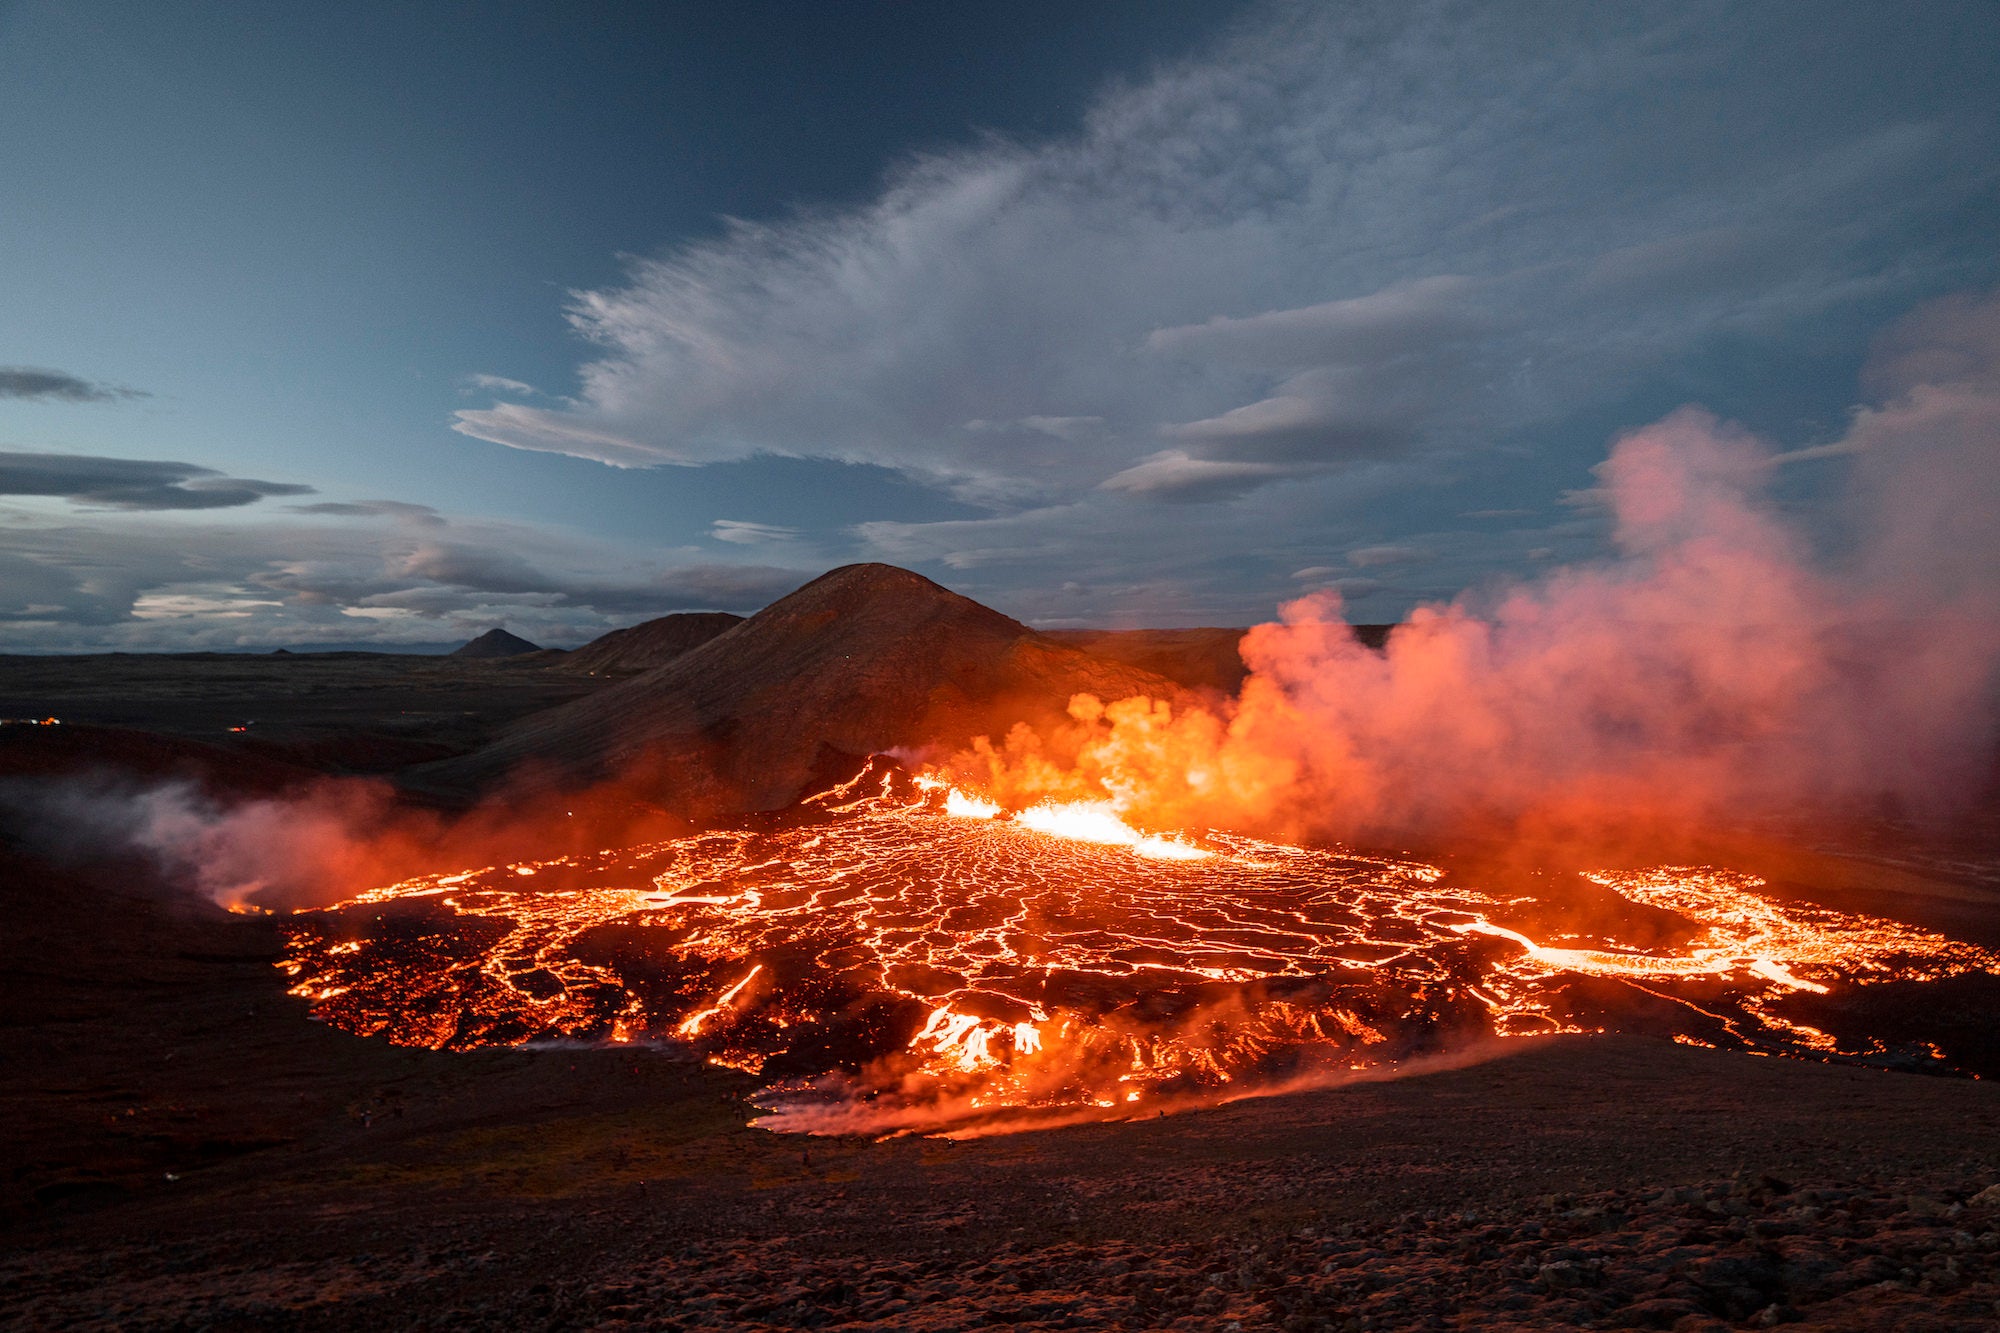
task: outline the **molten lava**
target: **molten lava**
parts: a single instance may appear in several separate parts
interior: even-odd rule
[[[1635,942],[1551,934],[1542,902],[1455,883],[1432,865],[1211,833],[1198,842],[1137,831],[1105,806],[1039,806],[1009,816],[990,802],[877,761],[855,779],[808,800],[787,820],[578,856],[423,877],[371,890],[334,908],[295,916],[286,966],[317,1016],[353,1032],[445,1049],[556,1039],[671,1042],[765,1080],[763,1124],[779,1130],[972,1133],[1069,1117],[1119,1115],[1348,1077],[1493,1038],[1634,1026],[1699,1044],[1826,1058],[1880,1055],[1884,1044],[1863,1034],[1828,1034],[1789,1011],[1797,999],[1887,979],[1919,980],[1997,966],[1995,955],[1908,926],[1770,899],[1753,876],[1686,866],[1587,877],[1633,919]]]

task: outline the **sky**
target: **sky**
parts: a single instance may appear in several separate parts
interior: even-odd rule
[[[1885,349],[1940,299],[1984,300],[2000,281],[2000,10],[1986,0],[1873,3],[1101,3],[347,4],[0,2],[0,652],[450,645],[496,624],[555,647],[679,609],[753,610],[837,563],[886,560],[1041,626],[1250,625],[1299,594],[1332,588],[1363,623],[1605,554],[1611,533],[1592,480],[1615,440],[1694,404],[1757,435],[1784,459],[1775,499],[1839,561],[1845,489]]]

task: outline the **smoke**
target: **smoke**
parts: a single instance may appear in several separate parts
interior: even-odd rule
[[[162,781],[103,773],[0,783],[0,807],[13,836],[52,858],[72,863],[138,856],[156,867],[167,885],[197,894],[233,911],[306,909],[339,903],[360,892],[428,873],[562,856],[684,834],[689,822],[649,802],[633,778],[605,782],[586,791],[561,792],[527,774],[518,786],[466,812],[449,814],[412,807],[384,782],[360,779],[326,779],[273,795],[247,797],[183,779]]]
[[[1922,308],[1881,340],[1864,381],[1880,400],[1856,413],[1839,442],[1787,455],[1740,427],[1692,407],[1617,439],[1581,503],[1609,511],[1615,555],[1538,580],[1419,609],[1378,654],[1354,640],[1335,592],[1287,603],[1278,622],[1251,629],[1239,649],[1252,674],[1227,708],[1179,712],[1151,699],[1073,700],[1069,727],[1041,734],[1022,727],[955,757],[952,767],[1006,803],[1108,798],[1136,820],[1158,826],[1224,825],[1294,836],[1366,837],[1438,831],[1481,820],[1564,827],[1753,818],[1808,810],[1937,815],[1977,794],[1993,738],[1993,685],[2000,635],[2000,297],[1954,298]],[[1769,497],[1781,467],[1851,456],[1842,559],[1817,559],[1804,533]]]
[[[193,781],[144,782],[130,777],[101,775],[0,785],[0,801],[37,849],[69,861],[138,856],[153,862],[168,880],[235,911],[257,904],[291,906],[334,901],[420,860],[421,843],[433,822],[420,815],[393,815],[390,791],[376,783],[328,781],[287,795],[244,800],[220,797]]]
[[[760,1113],[750,1125],[775,1132],[830,1137],[862,1134],[880,1139],[920,1136],[961,1141],[1078,1125],[1180,1114],[1248,1100],[1394,1081],[1457,1070],[1529,1052],[1537,1039],[1459,1036],[1447,1050],[1408,1054],[1374,1064],[1357,1065],[1334,1059],[1292,1074],[1148,1096],[1143,1106],[1102,1102],[1082,1106],[1053,1097],[1043,1102],[995,1097],[992,1088],[978,1081],[948,1093],[913,1079],[908,1086],[884,1089],[840,1073],[764,1089],[750,1099]],[[1075,1072],[1064,1068],[1060,1076],[1073,1079]]]

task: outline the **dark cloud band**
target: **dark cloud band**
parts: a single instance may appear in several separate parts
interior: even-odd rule
[[[0,399],[86,403],[149,396],[140,391],[92,382],[62,371],[29,367],[0,367]]]
[[[0,451],[0,495],[57,497],[92,506],[133,510],[201,510],[245,506],[267,497],[311,494],[315,488],[306,485],[227,477],[212,469],[176,462],[46,453]]]

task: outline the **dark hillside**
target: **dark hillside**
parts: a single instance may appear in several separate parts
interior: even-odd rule
[[[539,766],[563,781],[587,780],[642,766],[656,798],[691,815],[773,808],[795,799],[812,774],[846,758],[903,747],[961,744],[978,734],[1057,717],[1075,692],[1113,699],[1140,693],[1177,698],[1173,683],[1135,667],[1099,659],[902,569],[878,563],[838,568],[671,662],[567,705],[524,719],[479,753],[419,770],[419,780],[457,787],[491,784],[527,766]]]
[[[697,612],[670,615],[609,632],[567,655],[559,663],[562,669],[596,675],[629,675],[659,667],[743,622],[744,617],[724,612]]]

